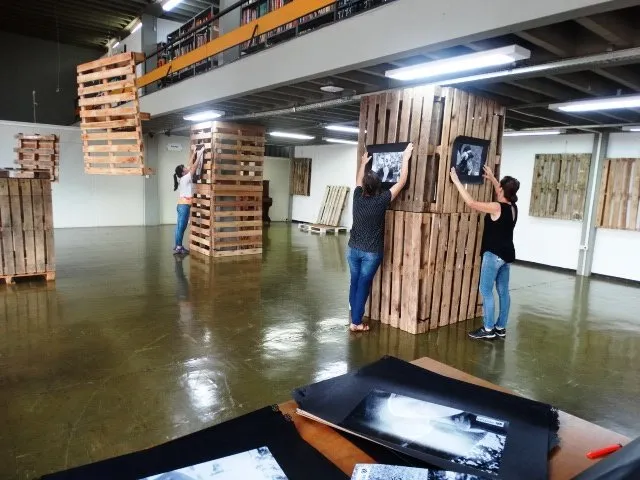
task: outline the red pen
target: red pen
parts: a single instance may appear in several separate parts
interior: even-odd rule
[[[605,456],[615,452],[622,448],[621,444],[612,445],[593,451],[586,453],[587,458],[592,459],[597,459]]]

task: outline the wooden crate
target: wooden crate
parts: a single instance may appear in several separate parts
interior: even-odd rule
[[[310,189],[311,173],[312,159],[308,158],[293,158],[291,166],[291,174],[290,178],[291,190],[291,195],[310,196]]]
[[[535,160],[529,212],[530,216],[571,220],[582,220],[591,158],[591,154],[537,154]]]
[[[190,219],[190,249],[195,252],[210,256],[230,256],[262,253],[262,201],[264,154],[264,128],[260,126],[232,124],[212,121],[209,125],[201,124],[192,127],[191,144],[204,144],[205,151],[202,175],[196,184]]]
[[[31,171],[45,171],[49,172],[52,183],[59,181],[59,138],[55,135],[38,135],[40,134],[26,135],[21,133],[14,136],[17,140],[17,147],[13,148],[17,155],[15,162],[21,169]]]
[[[501,141],[504,124],[505,108],[494,101],[473,95],[457,89],[426,86],[393,91],[366,97],[361,101],[358,159],[362,156],[367,145],[412,141],[414,145],[407,185],[392,205],[391,209],[403,211],[444,213],[471,212],[460,197],[449,179],[453,143],[458,136],[469,136],[491,141],[486,163],[497,172],[502,148]],[[488,183],[481,185],[469,185],[469,191],[475,199],[489,201],[492,197],[492,186]]]
[[[406,212],[389,210],[386,214],[385,229],[385,247],[383,263],[377,273],[367,307],[367,314],[370,318],[414,334],[424,333],[428,330],[476,317],[482,312],[478,290],[481,262],[480,252],[483,227],[483,215],[478,213],[437,214]]]
[[[335,227],[339,225],[349,192],[349,187],[345,186],[327,186],[325,192],[316,223],[318,225],[330,226]]]
[[[138,93],[135,83],[136,77],[135,69],[137,63],[144,61],[144,54],[129,52],[82,64],[77,67],[77,77],[85,169],[85,173],[109,175],[146,175],[153,172],[144,165],[144,153],[141,121],[149,119],[149,115],[140,112]]]
[[[9,283],[16,277],[41,275],[50,280],[55,277],[55,257],[52,204],[51,183],[50,179],[0,178],[0,277]]]
[[[597,212],[596,225],[601,228],[640,231],[640,159],[626,158],[606,159],[604,164],[600,190],[600,194]]]

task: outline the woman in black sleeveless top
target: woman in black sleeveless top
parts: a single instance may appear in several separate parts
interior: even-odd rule
[[[490,168],[484,166],[484,177],[493,184],[496,195],[496,202],[481,202],[473,199],[459,180],[455,168],[451,169],[450,177],[467,205],[473,209],[486,213],[484,221],[484,228],[481,247],[482,263],[479,286],[479,290],[483,298],[484,326],[468,334],[475,339],[492,339],[497,336],[502,338],[506,337],[506,327],[510,305],[509,283],[510,265],[515,259],[515,250],[513,240],[513,232],[518,218],[517,199],[517,192],[520,186],[519,181],[512,177],[506,176],[500,182],[496,179]],[[500,311],[496,322],[493,292],[494,283],[498,292]]]

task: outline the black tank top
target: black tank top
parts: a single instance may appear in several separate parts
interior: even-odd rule
[[[484,227],[481,248],[481,256],[486,252],[490,252],[501,258],[505,263],[512,263],[515,259],[515,249],[513,241],[513,233],[518,217],[518,210],[515,204],[500,203],[501,209],[501,214],[497,221],[493,221],[490,214],[485,214]]]

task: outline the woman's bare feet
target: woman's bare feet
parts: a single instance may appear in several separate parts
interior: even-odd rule
[[[356,325],[354,324],[350,324],[350,328],[349,326],[351,332],[366,332],[370,330],[369,325],[363,324]]]

